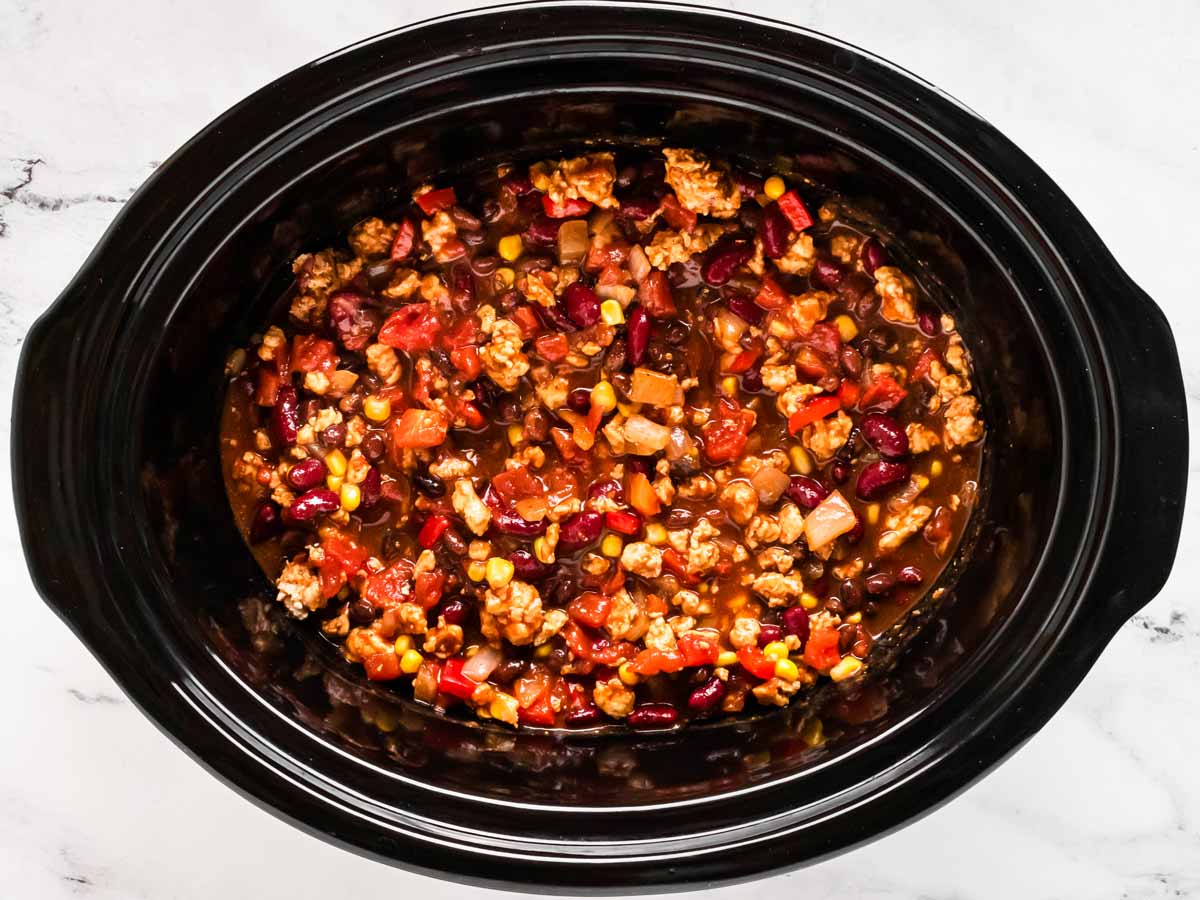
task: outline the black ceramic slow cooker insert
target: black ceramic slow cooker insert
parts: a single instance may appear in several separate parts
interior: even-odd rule
[[[232,108],[160,167],[125,207],[88,261],[27,338],[17,379],[13,428],[14,485],[23,543],[37,589],[141,709],[193,757],[254,801],[315,834],[382,860],[462,879],[596,888],[651,887],[740,877],[818,859],[882,834],[942,803],[1008,755],[1064,702],[1118,627],[1163,586],[1179,537],[1187,460],[1184,394],[1174,342],[1160,310],[1121,270],[1068,198],[1022,152],[966,108],[893,65],[820,34],[739,15],[675,5],[553,3],[503,7],[434,20],[367,40],[289,74]],[[220,481],[217,432],[225,356],[265,322],[296,253],[331,243],[355,221],[422,182],[593,145],[656,144],[696,147],[762,171],[782,169],[875,208],[891,249],[958,321],[974,357],[988,424],[983,493],[966,542],[916,638],[903,640],[867,715],[858,706],[824,744],[802,736],[787,711],[662,735],[561,736],[444,719],[360,678],[330,652],[276,619],[271,589],[237,534]]]

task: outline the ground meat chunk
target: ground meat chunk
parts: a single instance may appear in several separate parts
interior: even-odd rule
[[[377,343],[367,346],[366,355],[369,370],[380,378],[387,385],[394,385],[401,378],[401,370],[399,361],[394,349],[385,344]]]
[[[529,272],[520,276],[517,280],[517,287],[524,296],[531,302],[547,308],[555,306],[557,302],[556,293],[558,279],[555,271],[542,269]]]
[[[431,653],[440,658],[447,658],[456,654],[462,649],[463,641],[463,630],[460,625],[452,624],[447,624],[444,617],[439,617],[437,626],[427,632],[423,647],[425,653]]]
[[[531,643],[542,627],[544,619],[540,595],[535,587],[519,580],[514,580],[499,590],[487,589],[484,599],[484,608],[481,612],[481,630],[485,638],[494,645],[499,646],[501,638],[517,646]]]
[[[543,376],[543,379],[534,378],[537,382],[536,391],[538,398],[549,411],[556,411],[566,406],[566,402],[569,391],[569,384],[566,378],[561,376],[551,377]]]
[[[713,223],[701,223],[689,231],[678,231],[664,230],[655,233],[649,245],[644,248],[647,257],[654,268],[666,270],[671,264],[686,262],[694,255],[708,249],[725,231],[721,225]]]
[[[803,684],[802,678],[791,681],[787,681],[777,677],[773,677],[751,689],[757,701],[764,705],[787,706],[792,696],[799,691]]]
[[[786,574],[794,566],[795,560],[791,553],[781,547],[769,547],[757,555],[756,562],[760,569],[766,572],[775,571]]]
[[[510,694],[500,691],[495,691],[489,703],[488,708],[492,718],[517,727],[520,707],[517,698]]]
[[[452,498],[452,504],[455,510],[463,519],[467,526],[474,534],[482,536],[488,529],[491,519],[491,511],[483,501],[478,496],[472,483],[469,478],[459,478],[455,483]]]
[[[982,438],[984,433],[983,423],[978,419],[979,405],[978,400],[969,394],[954,398],[946,407],[944,417],[943,438],[947,449],[964,446]]]
[[[521,351],[523,340],[520,328],[516,323],[508,319],[498,319],[493,326],[490,343],[482,347],[479,352],[488,376],[504,390],[510,391],[516,388],[522,376],[528,372],[530,367],[528,356]]]
[[[860,254],[861,239],[856,235],[842,233],[832,236],[830,240],[830,251],[832,256],[844,265],[851,265],[857,260]]]
[[[352,662],[360,662],[375,654],[394,652],[392,643],[381,636],[374,626],[353,628],[348,634],[343,648],[345,657]]]
[[[752,583],[752,587],[754,591],[768,600],[768,605],[772,607],[779,607],[793,605],[803,592],[804,587],[802,578],[798,575],[787,575],[775,572],[767,572],[756,577]]]
[[[793,365],[763,365],[760,370],[763,386],[776,393],[781,393],[797,382],[797,368]]]
[[[757,511],[758,505],[758,496],[756,490],[746,481],[739,480],[728,483],[721,492],[718,503],[734,522],[740,525],[745,525],[753,518]]]
[[[783,416],[789,417],[799,410],[806,400],[823,392],[818,385],[803,383],[796,383],[787,387],[776,400],[776,407]]]
[[[706,519],[701,518],[689,536],[687,570],[689,574],[697,575],[709,572],[716,566],[720,556],[720,548],[710,539],[719,535],[719,530]]]
[[[840,409],[834,417],[817,420],[803,429],[802,444],[821,461],[830,460],[845,443],[853,427],[853,420]]]
[[[915,283],[898,268],[890,266],[882,266],[875,270],[876,292],[881,298],[880,314],[886,319],[892,322],[907,324],[913,324],[917,321],[915,293]]]
[[[583,199],[605,208],[617,207],[619,203],[613,194],[616,175],[613,153],[599,152],[560,161],[547,175],[545,163],[532,168],[531,177],[535,185],[544,190],[553,202],[560,205],[567,199]]]
[[[457,227],[447,211],[438,211],[431,219],[422,221],[421,226],[423,238],[433,252],[435,260],[439,262],[448,262],[461,255],[462,244],[457,240]]]
[[[399,225],[388,223],[376,217],[371,217],[361,221],[351,229],[348,240],[351,248],[358,257],[369,259],[389,256]]]
[[[678,606],[684,615],[693,617],[711,615],[713,608],[710,596],[702,596],[695,591],[685,589],[677,592],[670,601],[673,606]]]
[[[920,423],[914,422],[906,425],[906,433],[909,441],[910,451],[914,456],[930,451],[940,444],[940,440],[936,432],[931,428]]]
[[[413,298],[420,288],[422,281],[421,276],[414,269],[403,268],[395,271],[388,285],[381,293],[385,298],[396,300],[407,300]]]
[[[761,626],[758,620],[750,617],[739,617],[734,620],[729,633],[730,644],[736,649],[757,646]]]
[[[806,233],[801,233],[788,249],[784,256],[774,261],[780,271],[796,275],[807,275],[813,267],[816,257],[816,253],[812,237]]]
[[[613,594],[611,605],[604,626],[613,640],[623,640],[636,641],[646,633],[649,623],[645,612],[633,597],[626,590],[622,589]]]
[[[772,515],[759,514],[755,516],[745,528],[744,537],[747,545],[751,548],[776,542],[780,536],[780,528],[778,520]]]
[[[717,218],[730,218],[736,214],[741,204],[740,191],[726,172],[713,166],[711,162],[702,155],[691,150],[666,148],[662,152],[666,160],[666,181],[675,192],[680,204],[685,208],[700,215],[710,215]]]
[[[651,620],[644,638],[644,644],[648,649],[666,652],[676,649],[676,638],[675,633],[671,626],[661,617],[656,617]]]
[[[398,605],[386,611],[381,621],[387,630],[395,634],[424,634],[427,630],[427,619],[425,611],[419,604],[412,602],[403,602]]]
[[[779,541],[783,544],[789,545],[797,542],[804,531],[804,517],[797,506],[792,503],[785,503],[779,510],[777,515],[779,526]]]
[[[822,291],[812,291],[791,297],[789,304],[783,308],[775,311],[770,315],[767,326],[767,333],[784,341],[794,341],[812,333],[813,327],[825,317],[829,305],[833,299],[833,295]]]
[[[662,560],[662,550],[646,542],[631,542],[623,548],[620,560],[622,567],[628,572],[646,578],[656,578],[661,574]]]
[[[617,676],[605,681],[597,681],[593,691],[593,698],[596,704],[604,713],[615,718],[623,718],[629,715],[633,708],[635,700],[634,692],[625,687]]]
[[[545,612],[542,625],[534,639],[533,643],[536,647],[544,644],[555,636],[567,623],[569,618],[566,612],[556,609],[552,609]]]
[[[474,465],[468,460],[459,456],[448,454],[429,464],[429,472],[433,475],[446,481],[471,475],[474,470]]]
[[[878,541],[878,547],[881,554],[887,554],[895,551],[927,522],[933,511],[928,505],[913,505],[902,511],[888,515],[884,520],[882,531]]]
[[[319,578],[309,566],[293,561],[287,563],[276,582],[278,602],[282,603],[290,615],[298,619],[304,619],[309,612],[322,608],[326,602],[322,595]]]

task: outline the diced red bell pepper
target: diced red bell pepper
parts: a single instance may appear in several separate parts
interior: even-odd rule
[[[663,217],[672,228],[679,230],[691,230],[696,226],[698,214],[682,206],[675,194],[669,193],[664,195],[660,203]]]
[[[689,573],[687,569],[687,560],[679,551],[672,547],[669,547],[663,551],[662,563],[665,570],[673,574],[678,578],[688,584],[696,584],[699,580],[697,575]]]
[[[789,296],[772,276],[768,274],[763,276],[759,291],[755,298],[755,303],[764,309],[778,309],[786,306],[789,301]]]
[[[394,348],[412,352],[432,349],[441,330],[441,323],[431,309],[425,303],[414,303],[403,307],[390,315],[379,330],[378,341]]]
[[[561,204],[557,204],[547,195],[543,195],[542,200],[543,210],[548,217],[555,219],[575,218],[586,215],[591,209],[593,204],[587,200],[571,198],[565,198]]]
[[[523,338],[529,338],[539,333],[543,328],[542,322],[533,308],[527,305],[523,305],[516,308],[509,313],[509,317],[521,330]]]
[[[658,270],[652,270],[638,288],[637,296],[647,314],[653,318],[666,318],[675,316],[678,312],[673,299],[670,283],[665,272]]]
[[[415,199],[424,214],[432,217],[436,212],[448,209],[456,204],[456,195],[453,187],[431,190],[421,194]]]
[[[569,352],[569,342],[565,335],[557,333],[539,335],[534,342],[534,352],[549,362],[557,362],[565,358]]]
[[[464,700],[469,699],[478,685],[462,673],[464,660],[456,657],[446,660],[439,676],[438,691]]]
[[[567,607],[567,613],[575,621],[592,628],[599,628],[604,625],[612,604],[611,598],[595,592],[587,592],[570,601]]]
[[[390,254],[391,261],[400,262],[411,253],[415,240],[415,228],[412,222],[407,218],[402,220],[391,247]]]
[[[671,650],[645,649],[638,653],[630,663],[630,668],[639,675],[648,676],[664,673],[672,673],[681,670],[685,664],[685,656],[677,649]]]
[[[474,345],[455,349],[450,351],[450,360],[457,370],[466,378],[473,381],[482,373],[482,364],[478,349]]]
[[[367,656],[364,660],[364,667],[368,678],[373,681],[394,680],[401,675],[400,659],[395,652],[388,651]]]
[[[279,390],[283,384],[277,372],[265,367],[259,367],[257,374],[257,386],[255,396],[256,405],[271,407],[277,403]]]
[[[857,405],[861,392],[859,385],[855,382],[848,380],[843,380],[839,388],[838,395],[841,405],[845,409],[852,409]]]
[[[452,522],[447,515],[432,515],[425,521],[418,534],[418,542],[424,549],[433,549]]]
[[[678,639],[677,645],[684,658],[685,666],[691,667],[715,664],[719,654],[719,644],[716,636],[694,631],[682,634]]]
[[[737,652],[738,659],[744,669],[757,678],[765,680],[773,677],[775,669],[775,661],[767,658],[759,648],[746,646],[741,648]]]
[[[635,512],[624,510],[612,510],[605,513],[605,524],[608,529],[627,536],[635,536],[641,534],[643,522],[641,516]]]
[[[793,229],[800,231],[811,226],[814,220],[803,202],[795,190],[790,190],[778,198],[777,203],[780,210],[788,220]]]
[[[519,721],[529,724],[548,727],[554,725],[555,719],[555,712],[551,705],[549,691],[527,707],[521,707],[518,711],[518,717]]]
[[[842,406],[842,402],[839,396],[833,395],[821,395],[805,401],[801,407],[788,418],[788,431],[794,435],[806,426],[838,411]]]
[[[421,409],[409,409],[391,420],[389,428],[392,447],[403,449],[427,449],[439,446],[445,441],[448,428],[448,424],[442,414],[436,411]]]
[[[710,463],[719,464],[731,461],[739,457],[745,448],[748,434],[755,422],[756,417],[753,411],[743,409],[735,399],[722,397],[717,406],[715,417],[702,427],[702,435],[704,439],[704,453]]]
[[[750,347],[735,354],[723,354],[722,359],[729,357],[727,361],[723,362],[722,371],[726,373],[737,374],[743,373],[750,369],[760,356],[761,352],[759,348]]]
[[[865,411],[873,411],[886,412],[892,410],[902,402],[907,395],[907,390],[899,384],[890,375],[881,375],[874,378],[863,393],[860,402],[860,407]]]
[[[827,671],[835,666],[841,659],[838,645],[839,641],[838,631],[833,628],[820,628],[812,631],[805,643],[804,662],[811,667],[820,671]]]

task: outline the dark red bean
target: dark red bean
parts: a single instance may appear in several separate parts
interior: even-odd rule
[[[671,727],[678,721],[678,712],[672,705],[664,703],[653,703],[644,705],[636,708],[628,715],[627,720],[628,725],[634,728],[643,728],[650,729]]]
[[[536,246],[549,246],[555,243],[561,223],[550,218],[539,212],[532,220],[523,235],[523,240]]]
[[[845,539],[848,544],[852,546],[857,544],[862,538],[865,530],[865,525],[861,516],[856,511],[856,525],[845,535]]]
[[[697,715],[704,715],[717,711],[726,693],[726,684],[719,678],[714,676],[692,691],[688,698],[688,708]]]
[[[576,325],[585,328],[594,325],[600,320],[600,302],[598,297],[592,289],[579,282],[574,282],[566,288],[563,297],[564,308],[567,314]]]
[[[889,572],[879,572],[867,577],[864,583],[867,593],[873,596],[877,596],[885,594],[894,588],[897,582],[896,577]]]
[[[594,482],[588,489],[587,494],[588,500],[594,500],[600,497],[607,497],[619,503],[624,503],[624,493],[623,488],[620,482],[613,479]]]
[[[533,185],[528,177],[517,172],[510,172],[501,179],[500,183],[502,187],[514,195],[519,197],[531,193],[534,189]]]
[[[757,392],[763,389],[761,370],[758,366],[754,366],[742,374],[741,381],[743,389],[749,392]]]
[[[843,270],[835,263],[830,260],[819,258],[815,262],[809,277],[814,286],[828,290],[835,288],[840,284],[844,276]]]
[[[844,484],[849,478],[852,472],[852,466],[848,460],[842,459],[836,459],[831,466],[830,473],[834,481],[838,484]]]
[[[809,616],[806,610],[801,607],[797,606],[786,609],[783,614],[783,628],[786,634],[796,636],[802,643],[808,639],[810,628]]]
[[[539,580],[547,576],[551,570],[551,566],[541,562],[529,550],[521,548],[510,553],[507,558],[509,562],[513,564],[515,576],[521,581],[530,582]]]
[[[873,500],[881,497],[894,488],[908,480],[911,473],[910,466],[904,462],[878,460],[867,465],[860,473],[856,485],[856,495],[863,500]]]
[[[332,491],[324,488],[314,488],[299,496],[288,509],[289,518],[297,522],[308,522],[320,516],[327,515],[334,512],[341,507],[338,495]]]
[[[860,424],[861,433],[871,445],[883,456],[890,459],[899,459],[907,456],[909,449],[909,441],[905,430],[895,418],[887,414],[874,412],[864,416]]]
[[[413,474],[412,478],[413,484],[419,493],[431,498],[438,498],[444,496],[446,489],[444,480],[426,471],[418,471]]]
[[[565,717],[565,724],[569,727],[588,727],[600,724],[602,720],[602,715],[599,709],[595,706],[586,706],[568,712]]]
[[[753,246],[745,241],[736,241],[725,244],[720,244],[710,250],[701,268],[701,279],[710,286],[720,286],[728,281],[736,269],[750,259],[754,254]]]
[[[282,522],[277,505],[270,501],[264,501],[255,510],[249,529],[249,540],[251,544],[257,544],[274,537],[282,532]]]
[[[386,451],[386,441],[380,433],[372,431],[367,434],[363,439],[361,447],[364,455],[370,462],[375,462],[383,458]]]
[[[659,201],[652,197],[636,197],[621,202],[619,215],[633,221],[643,221],[653,214],[659,206]]]
[[[651,327],[649,316],[641,305],[637,304],[630,308],[627,315],[627,328],[626,347],[628,360],[635,366],[640,365],[644,358],[649,343]]]
[[[788,487],[785,491],[785,496],[803,508],[808,509],[814,508],[828,496],[830,491],[818,481],[808,476],[800,475],[792,475]]]
[[[329,299],[327,309],[330,327],[340,342],[349,350],[362,350],[369,344],[382,323],[382,317],[379,312],[367,306],[367,298],[361,295],[348,292],[339,292]]]
[[[324,446],[332,448],[341,446],[345,440],[347,433],[347,427],[345,423],[335,423],[323,429],[319,436],[320,443]],[[366,453],[365,439],[364,441],[364,453]]]
[[[587,413],[590,408],[590,389],[581,387],[573,390],[568,394],[567,401],[567,406],[579,413]]]
[[[549,523],[544,519],[534,522],[530,522],[516,513],[503,510],[497,511],[493,510],[491,525],[498,531],[504,534],[527,537],[535,537],[545,533]]]
[[[735,315],[752,325],[757,325],[761,323],[765,315],[765,310],[754,302],[752,298],[740,294],[729,298],[728,307]]]
[[[290,384],[279,389],[275,406],[272,408],[271,419],[272,432],[276,443],[282,446],[289,446],[295,443],[300,425],[298,406],[298,399],[296,391]]]
[[[740,170],[735,170],[732,174],[732,180],[737,187],[743,200],[754,200],[763,190],[763,179],[758,176],[750,174]]]
[[[759,646],[763,647],[772,642],[782,640],[784,632],[783,628],[779,625],[771,624],[762,624],[760,630],[758,640]]]
[[[378,468],[372,467],[367,473],[360,485],[360,507],[365,509],[373,506],[380,499],[382,490],[382,479]]]
[[[296,463],[288,472],[286,477],[289,484],[298,491],[305,491],[323,483],[328,472],[326,465],[321,459],[309,458]]]
[[[861,375],[863,367],[863,360],[861,354],[853,347],[849,345],[844,345],[839,352],[839,359],[841,366],[848,376],[856,380]]]
[[[771,259],[778,259],[786,255],[788,248],[788,240],[790,233],[790,224],[776,202],[772,202],[763,209],[760,233],[765,257]]]
[[[439,609],[439,615],[444,618],[447,624],[463,626],[467,621],[470,614],[470,609],[465,603],[457,599],[444,602]]]
[[[920,568],[911,565],[901,568],[897,574],[897,579],[900,583],[911,586],[922,583],[924,576]]]
[[[936,312],[928,308],[923,308],[918,313],[918,327],[921,332],[927,336],[932,337],[936,337],[941,333],[940,318]]]
[[[600,513],[588,510],[577,513],[565,520],[561,526],[558,547],[567,553],[573,552],[591,544],[598,540],[602,530],[603,522],[603,517]]]
[[[863,244],[860,253],[860,259],[867,275],[874,276],[876,269],[881,266],[886,265],[887,259],[886,251],[880,242],[874,238],[868,238]]]

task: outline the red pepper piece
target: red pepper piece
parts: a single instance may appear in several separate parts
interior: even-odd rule
[[[860,405],[864,411],[872,411],[887,412],[899,405],[907,395],[907,390],[897,383],[891,376],[884,375],[875,378],[862,394]]]
[[[591,210],[593,204],[589,201],[581,199],[565,198],[561,204],[556,204],[548,195],[544,195],[542,199],[543,210],[548,217],[555,219],[573,218],[585,215]]]
[[[470,698],[478,685],[462,673],[464,660],[456,657],[446,661],[442,668],[439,678],[438,691],[465,700]]]
[[[396,653],[390,651],[370,655],[364,659],[364,667],[368,678],[373,681],[393,680],[401,675],[400,661]]]
[[[773,677],[775,669],[775,661],[767,658],[757,647],[743,647],[737,651],[738,658],[744,669],[756,677],[765,680]]]
[[[823,395],[808,399],[788,420],[788,428],[790,433],[794,435],[807,425],[834,413],[842,407],[842,402],[839,396],[833,395]]]
[[[392,244],[390,255],[391,261],[400,262],[406,258],[412,250],[415,240],[415,229],[413,223],[407,218],[402,221]]]
[[[801,231],[813,224],[814,220],[798,194],[793,190],[789,190],[776,201],[780,210],[795,230]]]
[[[777,309],[786,306],[789,301],[788,295],[773,277],[768,274],[763,276],[759,292],[755,298],[755,303],[765,309]]]
[[[447,515],[433,515],[428,518],[423,525],[418,535],[418,542],[424,549],[431,549],[436,545],[452,522]]]
[[[550,702],[550,696],[548,691],[527,707],[520,708],[518,712],[519,721],[529,724],[549,727],[555,724],[555,714]]]
[[[696,584],[699,580],[698,576],[689,573],[687,569],[687,562],[683,554],[674,548],[668,548],[663,551],[663,568],[688,584]]]
[[[605,517],[605,524],[607,528],[618,533],[629,536],[635,536],[641,534],[643,522],[640,515],[631,511],[615,510],[606,512]]]
[[[838,630],[831,628],[825,628],[812,631],[805,645],[804,662],[811,667],[820,671],[827,671],[837,665],[841,658],[838,647],[839,639]]]
[[[415,198],[418,205],[424,214],[429,217],[456,204],[456,197],[453,187],[428,191]]]
[[[843,408],[848,409],[852,409],[857,405],[861,392],[859,385],[854,381],[844,380],[839,387],[838,396]]]

